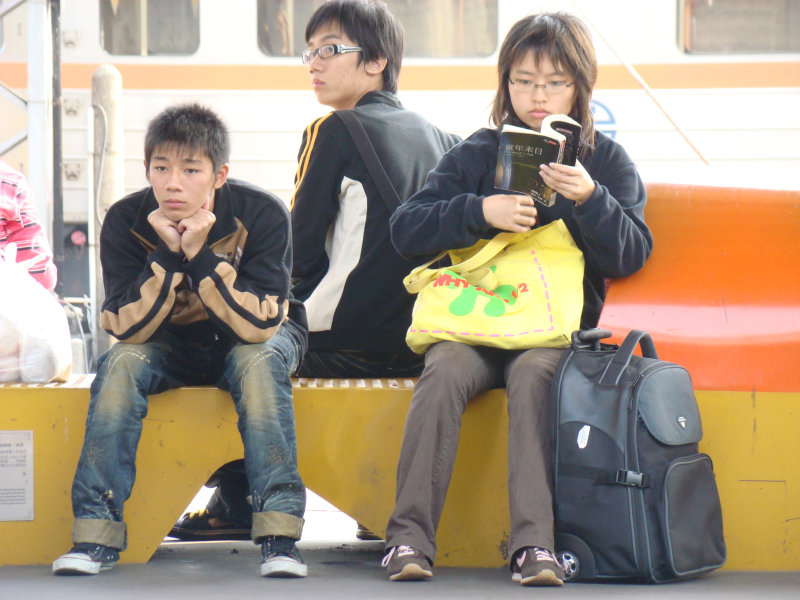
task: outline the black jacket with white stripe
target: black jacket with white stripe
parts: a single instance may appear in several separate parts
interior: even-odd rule
[[[292,208],[292,227],[294,258],[292,276],[295,296],[305,302],[309,323],[309,350],[327,349],[408,353],[404,339],[410,320],[414,297],[405,291],[401,280],[415,266],[397,253],[390,240],[389,213],[344,124],[334,111],[312,122],[305,131],[299,154]],[[446,151],[461,139],[443,132],[419,115],[404,108],[394,94],[384,91],[366,93],[353,111],[364,127],[399,197],[404,201],[422,186],[428,173]]]

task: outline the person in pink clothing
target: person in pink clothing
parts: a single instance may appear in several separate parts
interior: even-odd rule
[[[57,275],[50,246],[37,216],[36,208],[30,195],[27,181],[24,175],[0,159],[0,250],[13,242],[17,247],[16,262],[24,262],[38,257],[40,260],[29,266],[29,273],[49,291],[53,291],[56,285]]]

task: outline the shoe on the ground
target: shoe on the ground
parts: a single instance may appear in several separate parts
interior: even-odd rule
[[[417,581],[431,579],[433,576],[431,565],[427,558],[421,551],[406,545],[402,545],[392,547],[385,556],[382,562],[382,566],[386,567],[388,576],[391,581]]]
[[[360,540],[367,541],[375,541],[384,539],[376,534],[360,523],[357,523],[356,538]]]
[[[93,575],[105,570],[111,569],[119,559],[119,551],[102,545],[87,543],[76,543],[69,552],[61,556],[54,561],[52,567],[52,572],[57,575]]]
[[[211,514],[207,507],[203,509],[189,513],[185,513],[176,523],[167,535],[185,541],[251,540],[251,523],[230,523]]]
[[[296,547],[295,540],[284,536],[267,536],[261,544],[262,560],[260,570],[260,575],[266,577],[307,577],[307,567]]]
[[[563,586],[564,571],[553,553],[547,549],[536,547],[526,547],[519,551],[511,561],[512,581],[517,582],[524,586]]]

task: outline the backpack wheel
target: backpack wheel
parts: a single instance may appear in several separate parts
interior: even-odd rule
[[[557,553],[557,558],[561,564],[564,571],[564,581],[569,582],[577,580],[580,574],[581,564],[578,555],[569,550],[564,550]]]

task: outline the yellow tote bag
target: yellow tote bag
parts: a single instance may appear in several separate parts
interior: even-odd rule
[[[413,310],[412,322],[405,339],[415,353],[423,353],[431,344],[445,340],[509,349],[524,349],[536,347],[567,347],[573,330],[579,329],[583,303],[584,257],[561,219],[522,234],[505,232],[468,248],[449,252],[453,265],[435,270],[429,267],[448,253],[443,253],[432,261],[413,270],[403,281],[408,292],[418,294]]]

